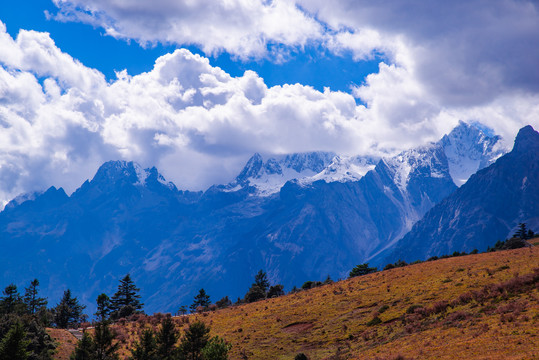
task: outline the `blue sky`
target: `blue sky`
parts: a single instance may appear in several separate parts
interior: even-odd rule
[[[380,3],[363,0],[255,0],[251,1],[177,0],[129,1],[121,0],[28,0],[0,2],[0,200],[4,203],[19,194],[61,185],[70,194],[105,161],[118,159],[138,161],[144,167],[155,166],[181,189],[201,189],[233,179],[254,151],[268,155],[319,150],[332,151],[345,156],[386,156],[439,139],[461,120],[487,127],[504,138],[508,148],[518,129],[528,123],[539,128],[539,13],[536,0],[516,0],[429,2],[410,0],[391,0]]]

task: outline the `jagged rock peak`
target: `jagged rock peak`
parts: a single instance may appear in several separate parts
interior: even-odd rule
[[[488,166],[505,153],[508,149],[503,148],[500,136],[490,136],[478,126],[460,121],[458,125],[448,134],[443,137],[437,144],[442,147],[447,159],[451,176],[455,184],[459,186],[465,183],[472,174],[483,168]]]
[[[521,152],[522,151],[528,151],[532,148],[539,148],[539,134],[530,124],[520,129],[516,137],[514,146],[513,151]]]
[[[117,160],[115,161],[108,161],[101,165],[93,179],[92,178],[92,183],[105,183],[110,184],[122,180],[135,185],[146,185],[149,181],[154,182],[158,182],[174,190],[175,185],[166,181],[164,177],[161,175],[155,167],[144,169],[138,163],[131,161]]]
[[[262,156],[258,153],[255,153],[248,161],[236,179],[239,182],[245,181],[247,179],[252,177],[253,178],[257,176],[264,165]]]
[[[325,169],[332,161],[336,154],[333,152],[315,151],[313,152],[297,153],[291,154],[286,156],[282,162],[285,167],[293,169],[299,173],[305,170],[311,170],[318,173]]]

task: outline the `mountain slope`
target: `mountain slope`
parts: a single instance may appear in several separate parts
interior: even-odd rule
[[[211,327],[211,336],[219,335],[232,344],[230,359],[292,359],[299,353],[304,353],[310,359],[375,359],[394,360],[398,357],[409,359],[535,359],[539,354],[539,304],[536,300],[539,295],[539,247],[535,247],[443,259],[375,273],[275,298],[207,313],[173,318],[183,335],[189,323],[199,320]],[[159,317],[140,317],[134,322],[120,322],[113,325],[121,339],[122,359],[130,355],[129,351],[146,326],[155,326]]]
[[[470,251],[475,248],[482,250],[493,244],[493,239],[506,239],[520,222],[526,222],[534,230],[539,226],[539,162],[539,134],[529,125],[519,131],[512,151],[498,159],[494,164],[476,173],[460,188],[429,211],[399,243],[398,247],[389,260],[401,259],[410,261],[436,255],[448,254],[454,251]]]

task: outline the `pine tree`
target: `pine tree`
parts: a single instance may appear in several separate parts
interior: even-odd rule
[[[225,340],[217,336],[215,336],[209,340],[202,350],[202,355],[205,360],[228,360],[228,353],[232,346],[233,345],[227,344]]]
[[[111,300],[112,306],[112,317],[115,318],[125,317],[137,312],[141,312],[143,305],[140,301],[141,296],[137,293],[141,290],[136,286],[128,273],[120,282],[117,292],[113,296]]]
[[[86,306],[79,304],[79,303],[76,297],[72,297],[70,289],[64,291],[64,294],[60,302],[54,309],[54,321],[57,327],[62,328],[66,328],[77,325],[84,320],[85,316],[83,312]]]
[[[259,271],[255,276],[255,283],[252,285],[256,285],[266,293],[268,290],[270,286],[269,280],[268,280],[266,272],[259,270]]]
[[[377,268],[371,268],[368,263],[364,263],[356,266],[351,270],[349,274],[349,278],[366,275],[367,274],[373,273],[377,271]]]
[[[199,307],[203,307],[201,308],[205,309],[211,304],[210,297],[210,296],[206,294],[205,290],[203,288],[201,289],[200,289],[198,294],[194,297],[194,301],[192,305],[190,307],[191,312],[194,313],[197,309]]]
[[[210,329],[203,323],[199,321],[196,321],[189,326],[182,339],[179,350],[180,354],[184,359],[189,360],[203,360],[202,350],[207,344],[209,340],[209,333]]]
[[[284,295],[284,286],[280,284],[276,284],[278,285],[270,286],[270,287],[267,294],[267,297],[270,298],[278,297]]]
[[[106,322],[99,322],[95,327],[94,341],[95,347],[95,360],[117,360],[119,357],[117,352],[120,345],[119,343],[115,341],[116,336],[110,329]]]
[[[27,309],[30,314],[35,314],[40,308],[46,307],[47,303],[48,303],[46,299],[38,296],[38,290],[39,282],[36,278],[31,282],[29,287],[25,289],[24,302],[26,305]]]
[[[180,306],[177,312],[178,315],[185,315],[187,312],[187,307],[185,305],[181,305],[183,306]]]
[[[0,359],[11,360],[26,360],[29,355],[27,349],[29,342],[25,340],[26,334],[21,324],[17,322],[11,328],[5,336],[0,343]]]
[[[520,223],[518,229],[514,235],[514,237],[519,238],[523,240],[527,240],[528,238],[528,231],[525,223]]]
[[[162,322],[160,331],[156,335],[157,349],[157,353],[160,360],[174,360],[177,351],[176,344],[179,338],[179,334],[175,327],[173,320],[169,317],[166,317]]]
[[[96,355],[95,344],[92,337],[86,332],[84,332],[82,339],[78,341],[77,345],[74,351],[70,356],[70,360],[94,360]]]
[[[4,296],[0,300],[0,312],[6,314],[13,314],[15,313],[20,314],[24,313],[24,304],[15,284],[9,284],[3,291]]]
[[[255,282],[251,286],[245,296],[245,301],[250,303],[267,297],[267,293],[270,286],[269,279],[268,281],[267,275],[264,271],[260,270],[255,276]]]
[[[151,329],[147,329],[143,331],[143,332],[138,342],[135,343],[130,360],[162,360],[157,354],[157,346],[155,337],[154,333]]]
[[[103,293],[98,296],[96,301],[97,303],[97,310],[95,314],[100,322],[107,321],[111,311],[111,303],[110,298],[105,294]]]

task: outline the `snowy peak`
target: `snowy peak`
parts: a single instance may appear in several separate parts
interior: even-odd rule
[[[262,156],[258,153],[255,153],[248,161],[236,179],[240,184],[250,178],[254,178],[258,177],[263,166],[264,165]]]
[[[412,176],[417,176],[433,178],[438,178],[449,177],[449,171],[446,158],[440,150],[439,146],[435,144],[416,148],[411,150],[405,151],[394,157],[384,159],[383,161],[392,175],[394,184],[404,193],[407,189],[410,180]]]
[[[105,163],[99,168],[91,182],[91,183],[108,185],[120,182],[125,182],[136,186],[140,186],[144,187],[152,185],[162,185],[172,190],[177,190],[174,184],[165,180],[155,167],[145,169],[137,163],[132,161],[127,162],[127,161],[118,160],[116,161],[109,161]]]
[[[357,181],[363,177],[367,172],[374,169],[378,159],[370,157],[365,157],[355,156],[351,157],[343,156],[335,156],[330,164],[324,169],[317,174],[304,180],[303,183],[321,180],[328,182],[340,182]]]
[[[449,169],[452,178],[455,184],[459,187],[465,183],[471,175],[483,168],[488,166],[507,151],[502,147],[500,136],[490,136],[477,127],[461,121],[449,134],[445,136],[437,143],[443,148],[448,161]]]
[[[230,183],[227,187],[227,191],[234,191],[246,186],[250,186],[257,189],[257,195],[262,196],[268,196],[279,191],[282,186],[288,181],[296,179],[301,179],[312,176],[325,169],[336,155],[330,152],[310,152],[308,153],[301,153],[291,154],[281,157],[268,158],[265,162],[260,154],[256,153],[250,158],[234,182]]]
[[[298,153],[287,155],[282,162],[284,167],[292,169],[299,173],[308,170],[318,173],[328,166],[336,155],[335,153],[331,152],[326,152],[318,151],[316,152]]]

